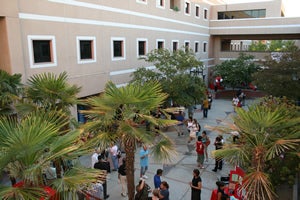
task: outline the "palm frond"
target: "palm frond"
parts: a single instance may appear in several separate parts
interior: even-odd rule
[[[242,186],[246,191],[246,198],[249,199],[253,199],[270,200],[275,199],[273,198],[277,195],[273,192],[273,189],[271,183],[267,174],[260,171],[255,171],[251,173],[249,173],[247,174],[242,185]]]
[[[153,156],[153,160],[157,162],[161,162],[165,164],[172,163],[177,158],[178,154],[175,147],[174,142],[169,139],[165,137],[163,138],[162,138],[157,142],[155,144],[151,149],[151,155]]]

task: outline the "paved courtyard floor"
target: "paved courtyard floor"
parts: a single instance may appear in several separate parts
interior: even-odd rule
[[[192,142],[189,146],[187,142],[188,138],[188,133],[182,136],[178,136],[176,130],[171,128],[165,132],[169,137],[173,139],[176,144],[178,155],[177,159],[172,163],[168,165],[164,165],[161,163],[155,163],[150,156],[149,168],[146,174],[149,178],[145,181],[153,188],[154,187],[153,180],[156,170],[160,168],[164,170],[163,175],[161,179],[168,182],[170,194],[170,200],[187,200],[191,199],[191,190],[189,184],[193,177],[192,170],[198,167],[196,161],[197,157]],[[201,131],[206,130],[204,126],[217,126],[224,120],[230,121],[232,116],[234,113],[230,100],[215,99],[213,102],[212,108],[208,113],[208,118],[203,119],[200,109],[200,105],[194,114],[194,116],[200,123],[202,127]],[[212,171],[215,161],[211,157],[204,165],[205,169],[200,169],[203,187],[201,197],[204,200],[209,200],[213,189],[217,187],[215,183],[221,176],[228,176],[233,167],[225,162],[222,170],[215,172]],[[110,195],[109,199],[113,200],[126,199],[129,197],[121,197],[121,185],[118,183],[117,172],[112,172],[109,176],[107,193]],[[139,180],[140,167],[139,164],[139,150],[137,148],[135,160],[135,183],[137,184]],[[213,144],[215,137],[219,134],[216,132],[208,131],[208,136]],[[215,148],[212,143],[208,148],[208,153]],[[82,160],[85,163],[91,157],[87,157]],[[250,103],[253,101],[249,101],[245,104]],[[226,134],[224,138],[226,141]]]

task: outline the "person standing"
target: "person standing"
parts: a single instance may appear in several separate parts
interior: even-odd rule
[[[205,98],[202,103],[203,114],[203,118],[207,118],[208,111],[209,105],[209,103],[208,98]]]
[[[201,200],[201,194],[202,184],[202,180],[200,176],[200,171],[198,169],[194,169],[193,172],[193,177],[192,182],[189,183],[191,188],[191,200]]]
[[[197,141],[195,145],[196,145],[197,159],[198,166],[200,169],[204,169],[203,162],[204,164],[204,146],[202,142],[202,136],[198,136]]]
[[[192,126],[191,124],[190,132],[189,137],[190,135],[188,142],[189,144],[192,140],[196,139],[197,135],[197,134],[201,129],[200,125],[199,124],[196,119],[193,119]]]
[[[202,131],[202,142],[204,146],[205,161],[208,162],[208,153],[207,149],[209,144],[210,144],[210,140],[208,136],[207,135],[206,131]]]
[[[235,95],[232,100],[232,104],[234,112],[235,112],[236,107],[238,107],[239,101],[239,100],[238,96]]]
[[[110,163],[104,159],[105,158],[101,155],[98,156],[98,161],[99,162],[95,163],[94,168],[96,169],[105,170],[107,174],[111,172],[110,167]],[[105,199],[109,198],[109,195],[107,193],[107,183],[106,178],[105,180],[102,184],[103,188],[104,198]]]
[[[222,168],[223,162],[222,157],[216,157],[215,160],[215,168],[211,171],[217,172],[218,168],[220,170],[222,170]],[[217,136],[214,143],[215,147],[216,150],[221,149],[222,149],[223,145],[222,138],[221,136]]]
[[[100,152],[100,150],[97,146],[97,148],[95,148],[94,152],[91,157],[91,166],[89,167],[94,168],[95,163],[99,162],[98,161],[98,157]]]
[[[147,179],[148,178],[145,174],[148,169],[149,162],[148,155],[149,157],[149,152],[148,148],[146,144],[144,144],[141,149],[139,154],[140,158],[140,167],[141,165],[140,177],[143,178]]]
[[[160,186],[159,199],[162,200],[169,200],[169,186],[167,182],[166,181],[162,181],[161,185]]]
[[[112,143],[112,145],[110,149],[110,153],[114,169],[111,171],[117,171],[118,169],[118,145],[117,147],[116,143]]]
[[[135,199],[142,200],[148,200],[149,192],[151,192],[151,189],[149,185],[145,183],[145,181],[142,177],[141,179],[136,187],[136,191],[137,193],[135,195]]]
[[[161,178],[163,171],[162,169],[157,169],[156,175],[154,177],[154,187],[155,189],[159,189],[161,184]]]
[[[212,105],[213,98],[211,93],[209,93],[208,96],[209,105],[208,109],[210,110]]]
[[[224,190],[225,186],[225,183],[221,181],[221,183],[220,181],[218,185],[217,196],[217,200],[229,200],[229,195],[226,194]]]
[[[177,122],[178,120],[178,126],[177,124],[178,130],[178,136],[183,135],[183,129],[184,121],[184,117],[182,111],[179,111],[179,113],[176,117]]]
[[[127,195],[127,185],[126,170],[126,160],[124,157],[122,160],[122,164],[120,166],[118,170],[118,177],[120,181],[122,188],[121,196],[126,197]]]

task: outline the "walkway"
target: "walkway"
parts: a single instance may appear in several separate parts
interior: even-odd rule
[[[188,183],[191,181],[193,175],[192,173],[193,169],[197,167],[196,160],[196,153],[193,149],[190,153],[187,143],[188,138],[187,134],[183,136],[178,136],[174,130],[170,130],[165,133],[175,141],[178,154],[177,159],[170,165],[164,166],[160,163],[155,163],[150,159],[149,169],[146,174],[149,178],[146,182],[153,188],[154,187],[153,178],[158,168],[164,169],[163,175],[161,179],[168,182],[170,187],[170,200],[189,200],[191,195],[191,190]],[[202,120],[202,113],[196,110],[194,116],[200,123],[202,127],[202,130],[205,130],[205,125],[216,126],[223,120],[230,120],[233,110],[230,100],[215,99],[213,102],[212,109],[208,113],[208,118]],[[222,176],[227,176],[232,168],[229,164],[225,163],[222,171],[215,172],[211,171],[214,167],[214,159],[209,159],[209,161],[204,163],[205,169],[200,169],[203,186],[202,194],[201,196],[203,200],[207,200],[210,199],[211,191],[216,187],[215,182]],[[117,176],[117,172],[112,172],[109,177],[108,184],[108,193],[111,200],[127,199],[127,197],[121,197],[121,186],[118,182]],[[135,183],[137,184],[139,180],[139,174],[140,170],[139,163],[139,148],[136,153],[135,166],[136,169],[135,174]],[[208,135],[213,143],[214,140],[218,133],[214,132],[208,132]],[[209,151],[214,150],[214,145],[210,144],[208,150]]]

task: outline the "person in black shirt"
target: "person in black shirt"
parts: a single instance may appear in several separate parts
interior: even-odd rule
[[[110,173],[111,171],[110,167],[110,163],[104,160],[104,159],[103,155],[99,155],[98,157],[98,161],[99,162],[95,163],[94,167],[95,169],[106,170],[107,173]],[[110,198],[109,197],[109,195],[107,193],[107,185],[106,180],[105,180],[102,185],[103,187],[104,199]]]
[[[222,170],[223,162],[223,161],[222,157],[216,157],[215,160],[215,168],[211,171],[217,172],[218,168],[220,170]],[[222,137],[221,136],[217,136],[214,143],[215,147],[216,150],[221,149],[222,149],[223,145],[222,141]]]
[[[124,157],[122,160],[122,163],[118,169],[118,177],[121,184],[122,188],[121,196],[126,197],[127,195],[127,185],[126,170],[126,160]]]

